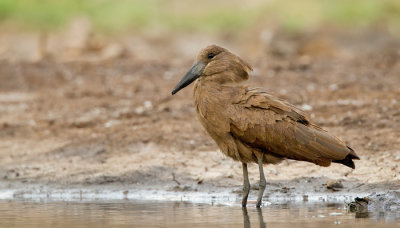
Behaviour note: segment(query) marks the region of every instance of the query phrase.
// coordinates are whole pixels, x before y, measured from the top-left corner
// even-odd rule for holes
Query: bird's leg
[[[260,177],[259,187],[259,191],[256,206],[258,208],[260,208],[262,201],[263,194],[266,186],[266,181],[263,170],[263,156],[259,157],[258,158],[258,162]]]
[[[250,185],[248,176],[247,163],[242,163],[243,171],[243,192],[242,207],[246,207],[248,197],[250,189]]]

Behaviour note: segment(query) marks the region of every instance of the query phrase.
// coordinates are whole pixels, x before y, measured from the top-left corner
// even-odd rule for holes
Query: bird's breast
[[[197,114],[200,121],[204,127],[210,134],[214,134],[228,132],[229,130],[230,119],[229,118],[229,111],[231,108],[232,103],[229,99],[230,96],[226,93],[227,91],[217,85],[210,84],[210,85],[197,82],[194,89],[194,103]]]
[[[216,143],[222,152],[227,156],[239,161],[245,162],[249,162],[253,160],[252,151],[236,139],[232,137],[231,130],[231,121],[232,115],[236,115],[233,103],[235,96],[235,88],[225,87],[222,86],[218,88],[216,85],[213,89],[212,85],[206,87],[199,83],[195,87],[194,96],[195,106],[198,118],[201,123],[207,132]],[[241,149],[239,150],[238,145]]]

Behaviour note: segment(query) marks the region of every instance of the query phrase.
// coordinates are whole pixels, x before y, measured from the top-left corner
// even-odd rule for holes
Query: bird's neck
[[[240,86],[241,85],[236,85],[239,83],[223,83],[223,84],[215,81],[207,80],[201,78],[195,82],[194,91],[194,99],[196,103],[200,103],[205,101],[210,103],[217,102],[223,102],[222,100],[236,96],[236,94]]]
[[[223,84],[220,83],[216,81],[206,80],[205,80],[202,78],[201,78],[195,82],[194,92],[195,100],[196,98],[200,99],[202,96],[203,95],[208,95],[206,96],[214,95],[221,92],[223,88]]]

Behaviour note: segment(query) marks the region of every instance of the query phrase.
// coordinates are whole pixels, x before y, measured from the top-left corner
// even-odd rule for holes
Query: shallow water
[[[117,201],[64,202],[0,201],[0,227],[266,227],[321,227],[340,226],[345,227],[349,226],[356,227],[393,227],[400,226],[400,212],[384,213],[371,213],[360,215],[347,212],[344,204],[302,203],[269,205],[261,209],[257,209],[251,204],[246,210],[235,204],[228,206],[224,205],[196,204],[184,202],[160,202],[121,200]]]

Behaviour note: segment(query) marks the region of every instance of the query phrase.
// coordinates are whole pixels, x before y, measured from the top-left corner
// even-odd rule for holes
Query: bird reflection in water
[[[250,228],[250,221],[247,209],[246,207],[242,207],[243,219],[243,227],[246,228]],[[258,219],[259,223],[259,227],[261,228],[265,228],[266,226],[266,224],[263,219],[262,210],[261,208],[257,208]]]

